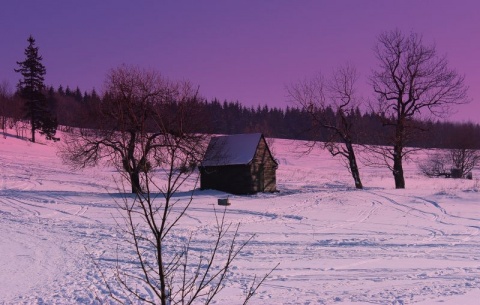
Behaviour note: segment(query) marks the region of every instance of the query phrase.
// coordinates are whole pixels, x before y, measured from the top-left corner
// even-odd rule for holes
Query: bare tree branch
[[[435,46],[425,45],[421,36],[414,33],[406,36],[397,29],[380,35],[374,51],[379,64],[377,69],[373,71],[370,81],[374,91],[377,95],[378,101],[376,112],[381,114],[386,120],[383,126],[390,126],[394,129],[390,141],[391,149],[376,151],[383,157],[393,174],[396,188],[405,188],[405,181],[403,171],[403,161],[408,154],[406,148],[409,144],[408,140],[416,131],[413,119],[428,115],[444,117],[450,112],[453,106],[469,102],[467,95],[467,88],[464,84],[464,77],[448,67],[448,63],[445,57],[438,56]]]
[[[313,123],[312,131],[316,133],[327,131],[329,136],[327,141],[322,144],[323,148],[328,150],[334,156],[340,156],[345,160],[346,166],[354,180],[356,188],[363,189],[355,153],[354,146],[354,118],[360,102],[355,92],[355,83],[359,77],[354,67],[349,65],[336,69],[329,80],[325,79],[321,74],[309,80],[303,80],[286,88],[290,99],[304,111],[308,113]],[[319,143],[315,140],[307,141],[307,149],[306,153],[310,153],[313,148]]]

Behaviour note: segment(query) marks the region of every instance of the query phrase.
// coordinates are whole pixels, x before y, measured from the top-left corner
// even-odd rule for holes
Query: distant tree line
[[[331,138],[331,131],[324,129],[319,130],[314,127],[315,123],[307,111],[295,106],[288,106],[284,109],[266,106],[250,107],[243,106],[240,102],[219,101],[215,99],[211,101],[200,101],[199,108],[205,117],[205,123],[201,132],[217,134],[234,134],[239,133],[262,132],[268,137],[288,139],[326,141]],[[435,120],[414,120],[410,123],[415,126],[416,133],[408,139],[408,146],[424,148],[454,148],[457,144],[455,140],[460,135],[468,135],[470,140],[469,148],[480,148],[480,125],[472,123],[450,122]],[[358,107],[347,114],[349,120],[355,122],[355,129],[351,132],[354,144],[377,145],[385,145],[394,131],[384,123],[394,119],[374,112],[362,112]],[[341,114],[335,112],[332,107],[328,107],[323,110],[319,109],[320,115],[332,121]]]
[[[220,101],[216,99],[209,101],[198,99],[195,103],[196,114],[202,118],[203,124],[197,124],[197,132],[212,134],[228,134],[260,132],[268,137],[303,140],[328,141],[331,137],[331,130],[314,128],[315,124],[307,110],[294,105],[284,108],[264,106],[250,107],[244,106],[238,101]],[[60,86],[56,89],[50,86],[45,88],[45,94],[53,114],[62,128],[76,127],[89,128],[97,127],[98,108],[105,96],[101,96],[94,90],[82,92],[78,87],[74,89],[67,87]],[[455,148],[455,140],[461,135],[468,135],[469,141],[468,148],[475,149],[480,149],[480,125],[472,123],[425,120],[414,120],[410,123],[415,127],[415,132],[407,139],[407,146],[423,148]],[[362,112],[358,107],[346,114],[350,122],[355,122],[355,128],[351,131],[353,143],[369,145],[383,145],[388,144],[388,139],[392,136],[394,129],[388,127],[388,122],[394,119],[381,114],[370,111]],[[17,94],[8,94],[5,84],[0,91],[0,120],[2,125],[13,127],[24,119],[22,110],[23,104]],[[345,115],[335,112],[331,106],[324,109],[318,109],[318,115],[329,121],[335,121],[336,116]]]

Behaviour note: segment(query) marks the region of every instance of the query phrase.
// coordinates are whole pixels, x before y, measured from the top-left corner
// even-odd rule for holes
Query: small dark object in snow
[[[218,199],[218,205],[228,206],[231,205],[230,200],[229,202],[229,198],[225,198],[227,199]]]

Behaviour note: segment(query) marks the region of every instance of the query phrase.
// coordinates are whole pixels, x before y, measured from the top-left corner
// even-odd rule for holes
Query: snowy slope
[[[278,267],[250,304],[476,304],[480,297],[480,182],[476,180],[430,179],[418,175],[415,164],[408,165],[406,171],[407,190],[394,190],[392,175],[385,169],[361,167],[361,173],[365,190],[355,190],[350,176],[341,163],[323,151],[317,150],[307,156],[297,154],[294,148],[302,142],[275,139],[272,152],[281,163],[277,175],[279,193],[248,196],[231,196],[227,214],[228,221],[241,223],[241,236],[253,233],[257,236],[236,261],[230,281],[216,304],[236,304],[243,292],[245,278],[263,274],[279,263]],[[0,304],[99,304],[107,302],[107,292],[97,266],[106,272],[105,277],[110,279],[117,259],[117,249],[124,247],[115,221],[120,215],[115,201],[121,199],[116,182],[120,177],[114,169],[102,167],[74,172],[60,162],[54,144],[33,144],[10,137],[0,141]],[[213,226],[213,207],[217,199],[227,195],[216,191],[198,191],[191,209],[172,237],[181,239],[193,230],[198,235],[196,248],[207,250]]]

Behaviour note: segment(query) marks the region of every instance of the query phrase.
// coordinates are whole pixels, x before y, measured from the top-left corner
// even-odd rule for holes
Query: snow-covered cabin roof
[[[241,134],[222,136],[213,137],[210,142],[207,148],[204,159],[201,165],[204,166],[213,166],[236,165],[244,165],[250,163],[254,157],[259,143],[262,137],[262,133],[254,133],[252,134]]]

